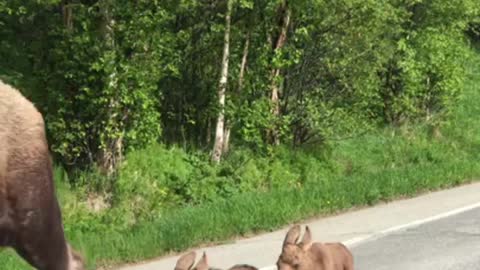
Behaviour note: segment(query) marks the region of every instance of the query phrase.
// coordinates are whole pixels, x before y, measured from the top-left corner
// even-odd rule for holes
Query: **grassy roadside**
[[[232,195],[228,198],[167,211],[157,218],[127,228],[110,228],[108,223],[98,224],[85,220],[71,217],[74,207],[66,210],[66,226],[69,238],[87,256],[91,268],[145,259],[203,244],[222,241],[240,235],[275,229],[293,221],[347,209],[353,206],[371,205],[384,200],[391,200],[399,197],[412,196],[426,190],[432,190],[454,186],[480,177],[480,114],[480,65],[472,65],[471,75],[463,96],[449,123],[442,126],[440,136],[431,137],[428,127],[419,126],[407,127],[401,130],[384,130],[362,137],[339,142],[334,145],[328,165],[322,164],[310,154],[297,154],[287,153],[279,156],[279,164],[286,167],[293,176],[302,178],[296,189],[273,189],[267,192],[249,192]],[[7,249],[0,253],[0,269],[24,270],[29,268]],[[60,186],[59,191],[62,201],[76,200],[66,187]]]
[[[350,178],[338,179],[336,184],[324,185],[296,190],[278,190],[265,194],[246,194],[234,197],[230,200],[206,204],[197,207],[185,208],[170,214],[152,223],[144,224],[122,234],[108,232],[100,237],[94,234],[80,235],[73,235],[73,241],[84,247],[90,260],[107,264],[116,262],[135,261],[156,256],[167,253],[172,250],[180,250],[210,242],[216,242],[253,232],[273,230],[293,221],[322,214],[327,214],[354,206],[373,204],[381,200],[388,200],[400,196],[412,196],[424,190],[429,189],[445,188],[463,183],[473,177],[480,176],[480,165],[476,162],[458,162],[458,163],[434,165],[379,173]]]

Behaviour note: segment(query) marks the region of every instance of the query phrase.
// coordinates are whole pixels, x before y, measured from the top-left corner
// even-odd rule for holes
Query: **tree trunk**
[[[223,139],[222,154],[223,154],[227,153],[229,150],[229,144],[231,131],[231,127],[229,122],[227,120],[225,123],[224,137]]]
[[[223,54],[221,68],[221,73],[218,91],[218,97],[219,109],[216,128],[214,146],[212,156],[212,161],[217,163],[221,160],[224,136],[225,112],[225,96],[228,79],[228,72],[230,41],[230,28],[231,20],[232,0],[228,0],[227,4],[226,19],[225,24],[224,43]]]
[[[288,1],[286,0],[281,4],[278,11],[278,15],[282,18],[279,23],[280,31],[277,38],[273,48],[275,53],[276,53],[283,48],[286,42],[288,29],[290,25],[291,14],[290,10],[288,6]],[[272,114],[276,120],[280,115],[280,82],[279,78],[281,73],[281,69],[274,67],[271,72],[271,95],[270,97],[273,108],[272,109]],[[280,140],[279,136],[278,127],[274,126],[269,132],[269,137],[270,143],[276,145],[280,145]],[[273,42],[272,40],[269,42]]]
[[[64,25],[68,31],[71,31],[73,28],[73,18],[72,5],[68,3],[68,1],[67,0],[63,0],[61,4],[62,13],[63,21]]]
[[[238,80],[237,96],[239,96],[242,91],[243,87],[244,76],[246,68],[248,56],[250,40],[250,32],[247,32],[243,51]],[[227,153],[229,149],[229,145],[231,132],[231,125],[232,124],[227,121],[226,123],[224,136],[223,149],[223,153]]]
[[[118,81],[118,75],[115,67],[108,76],[105,87],[111,89],[106,93],[111,95],[107,106],[106,115],[106,121],[111,130],[109,134],[104,134],[105,139],[104,140],[98,155],[98,164],[101,170],[108,175],[112,174],[118,167],[122,159],[124,130],[122,122],[127,119],[127,110],[121,110],[117,93]],[[116,46],[114,28],[115,22],[110,11],[112,3],[108,0],[104,0],[101,6],[101,11],[103,16],[102,31],[104,41],[108,49],[114,51]],[[109,60],[112,61],[111,65],[116,66],[115,57]]]
[[[210,146],[211,141],[211,137],[212,121],[211,117],[208,117],[207,123],[206,140],[206,145],[209,146]]]

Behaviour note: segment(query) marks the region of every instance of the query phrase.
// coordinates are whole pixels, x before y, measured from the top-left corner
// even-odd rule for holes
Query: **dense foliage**
[[[88,189],[107,193],[108,202],[128,208],[133,220],[158,215],[157,209],[230,197],[237,193],[291,186],[301,186],[311,178],[319,179],[303,169],[290,169],[284,160],[309,163],[303,167],[329,166],[332,142],[366,133],[379,127],[400,127],[413,123],[426,124],[437,136],[464,88],[466,61],[469,56],[468,41],[478,38],[480,7],[476,0],[435,1],[421,0],[262,1],[258,0],[212,1],[169,1],[55,0],[33,1],[6,0],[0,3],[0,58],[0,77],[21,89],[44,112],[52,150],[60,164],[67,168],[98,168],[103,172],[70,178]],[[216,117],[225,111],[223,152],[227,152],[229,141],[233,147],[223,164],[212,166],[208,160],[208,154],[219,132],[215,130]],[[287,150],[304,146],[315,151],[314,161],[306,161]],[[225,103],[218,103],[220,74],[227,74]],[[101,174],[105,172],[116,174],[107,178]],[[174,144],[172,149],[165,148],[164,144]]]
[[[226,125],[232,132],[231,139],[235,145],[245,145],[261,151],[269,149],[269,135],[273,129],[281,144],[298,146],[308,143],[323,145],[330,140],[357,134],[382,123],[399,125],[417,120],[435,122],[448,113],[458,96],[464,80],[464,62],[467,57],[465,31],[473,33],[478,22],[479,5],[476,0],[437,1],[417,0],[366,1],[362,0],[323,1],[316,0],[287,1],[233,0],[230,42],[230,64],[226,101]],[[218,112],[217,91],[222,53],[226,1],[153,1],[69,0],[27,1],[5,0],[0,5],[1,56],[0,70],[2,78],[22,89],[42,110],[46,117],[52,150],[64,165],[83,166],[95,163],[110,171],[116,168],[125,152],[157,142],[180,144],[184,148],[210,149],[213,143],[215,120]],[[273,99],[273,89],[278,89],[278,99]]]
[[[32,1],[5,0],[0,3],[0,77],[22,90],[41,110],[45,116],[51,149],[59,163],[67,169],[98,168],[110,177],[71,178],[90,189],[115,194],[110,201],[121,204],[123,199],[140,200],[138,211],[148,212],[168,204],[198,203],[240,192],[299,184],[307,176],[286,170],[281,163],[271,163],[267,157],[287,149],[307,146],[318,153],[322,162],[327,162],[331,142],[360,135],[380,127],[401,127],[411,123],[427,124],[436,134],[464,89],[466,61],[469,56],[468,41],[477,39],[480,13],[477,0],[434,1],[422,0],[263,1],[259,0],[211,1],[170,1],[54,0]],[[219,134],[222,139],[220,148],[228,162],[213,168],[208,161],[208,155]],[[214,125],[224,116],[220,131]],[[177,145],[168,151],[164,144]],[[121,166],[126,155],[131,157]]]

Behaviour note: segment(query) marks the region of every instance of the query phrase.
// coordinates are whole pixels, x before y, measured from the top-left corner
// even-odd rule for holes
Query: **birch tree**
[[[280,17],[279,24],[279,32],[276,39],[269,38],[274,50],[274,57],[279,53],[284,46],[286,42],[287,38],[287,33],[290,25],[291,17],[291,12],[288,5],[288,1],[284,0],[281,4],[278,9],[278,16]],[[280,115],[280,96],[281,74],[281,68],[279,67],[273,66],[271,73],[271,95],[270,97],[272,105],[272,112],[274,119],[278,119]],[[269,132],[269,138],[271,143],[275,145],[279,145],[280,141],[278,128],[275,125]]]
[[[223,150],[224,141],[225,113],[225,97],[228,80],[228,67],[229,63],[230,43],[231,14],[232,8],[232,0],[228,0],[226,13],[225,20],[224,44],[221,68],[221,72],[219,84],[218,89],[218,104],[219,108],[216,127],[215,138],[214,146],[212,154],[212,161],[216,162],[216,163],[220,162]]]

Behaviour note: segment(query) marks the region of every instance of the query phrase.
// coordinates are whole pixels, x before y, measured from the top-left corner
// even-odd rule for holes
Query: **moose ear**
[[[195,261],[196,255],[197,254],[193,251],[190,252],[185,254],[180,257],[177,261],[176,265],[174,269],[177,270],[190,270],[194,263]]]
[[[203,252],[203,254],[201,258],[195,267],[195,270],[208,270],[209,268],[208,263],[207,256],[205,252]]]
[[[296,224],[298,225],[295,225],[287,232],[283,245],[284,246],[291,244],[296,244],[297,241],[299,237],[301,229],[300,225]]]
[[[300,244],[304,250],[305,250],[309,249],[312,243],[312,238],[310,229],[308,225],[307,224],[305,231],[305,232],[300,243]]]

